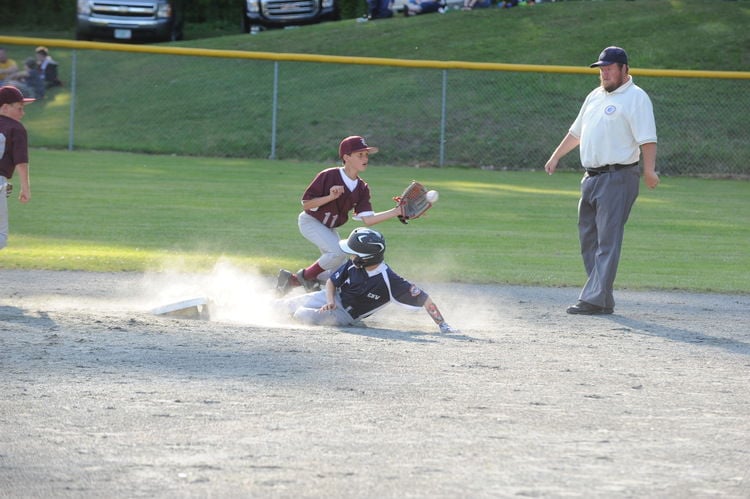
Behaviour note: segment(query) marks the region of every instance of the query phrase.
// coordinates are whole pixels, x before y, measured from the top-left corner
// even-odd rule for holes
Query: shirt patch
[[[410,289],[410,292],[411,296],[415,297],[421,294],[422,292],[422,290],[418,287],[416,285],[412,285]]]
[[[604,111],[606,115],[612,115],[616,110],[616,106],[612,105],[610,105],[606,107]]]

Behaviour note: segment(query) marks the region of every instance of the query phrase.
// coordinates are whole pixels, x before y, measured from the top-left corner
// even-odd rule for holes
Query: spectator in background
[[[0,47],[0,83],[8,79],[13,75],[18,72],[18,66],[15,60],[9,58],[5,48]]]
[[[465,0],[462,9],[464,11],[469,11],[475,8],[485,8],[490,7],[492,3],[491,0]]]
[[[411,16],[436,12],[445,13],[446,9],[446,5],[443,1],[425,0],[406,0],[403,7],[404,15],[408,17]]]
[[[46,88],[61,86],[62,84],[58,77],[58,63],[52,59],[47,48],[43,46],[36,47],[36,59]]]
[[[44,98],[45,92],[45,84],[42,75],[34,58],[28,58],[25,62],[23,70],[17,72],[6,80],[9,85],[13,85],[22,92],[25,97],[30,97],[39,100]]]
[[[393,16],[392,5],[392,0],[367,0],[368,10],[368,14],[367,19],[371,20],[389,18]]]

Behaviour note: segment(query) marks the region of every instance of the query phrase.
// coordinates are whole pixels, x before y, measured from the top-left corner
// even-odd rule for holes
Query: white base
[[[205,298],[195,298],[162,306],[151,310],[152,314],[157,315],[182,318],[210,320],[209,300]]]

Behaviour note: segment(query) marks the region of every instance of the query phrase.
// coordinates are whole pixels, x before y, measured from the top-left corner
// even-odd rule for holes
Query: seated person
[[[405,17],[436,12],[445,13],[445,5],[442,0],[441,1],[427,0],[407,0],[404,4],[403,10]]]
[[[296,321],[310,325],[351,326],[382,309],[392,301],[411,309],[424,308],[442,333],[457,333],[461,332],[447,324],[437,307],[427,293],[398,275],[384,262],[385,240],[381,233],[369,228],[362,227],[353,230],[348,239],[338,241],[343,251],[351,255],[350,260],[338,268],[326,282],[325,289],[280,300],[276,303]]]
[[[7,53],[5,48],[0,47],[0,83],[8,79],[19,70],[18,66],[15,60],[8,57]]]
[[[367,0],[368,10],[368,19],[380,19],[389,18],[393,16],[393,11],[391,10],[392,4],[392,0]]]
[[[491,0],[465,0],[462,9],[465,11],[472,10],[475,8],[486,8],[491,6]]]
[[[34,58],[30,58],[25,61],[24,69],[13,74],[7,81],[21,91],[25,97],[33,98],[39,100],[44,98],[45,92],[45,87],[41,73]]]
[[[52,59],[46,47],[40,46],[36,48],[36,56],[38,65],[42,75],[42,78],[45,84],[46,88],[61,86],[62,84],[58,77],[58,63]]]

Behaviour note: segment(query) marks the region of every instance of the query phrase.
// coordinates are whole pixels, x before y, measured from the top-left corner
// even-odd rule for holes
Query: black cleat
[[[578,301],[577,304],[571,306],[567,308],[566,312],[569,314],[584,315],[607,315],[613,313],[613,308],[607,307],[602,307],[583,301]]]
[[[293,286],[292,279],[293,274],[285,269],[281,269],[278,274],[276,288],[276,292],[278,296],[284,296],[290,291]]]
[[[304,279],[304,269],[300,269],[295,275],[296,279],[304,288],[306,292],[310,292],[319,291],[321,288],[319,282],[316,280]]]

